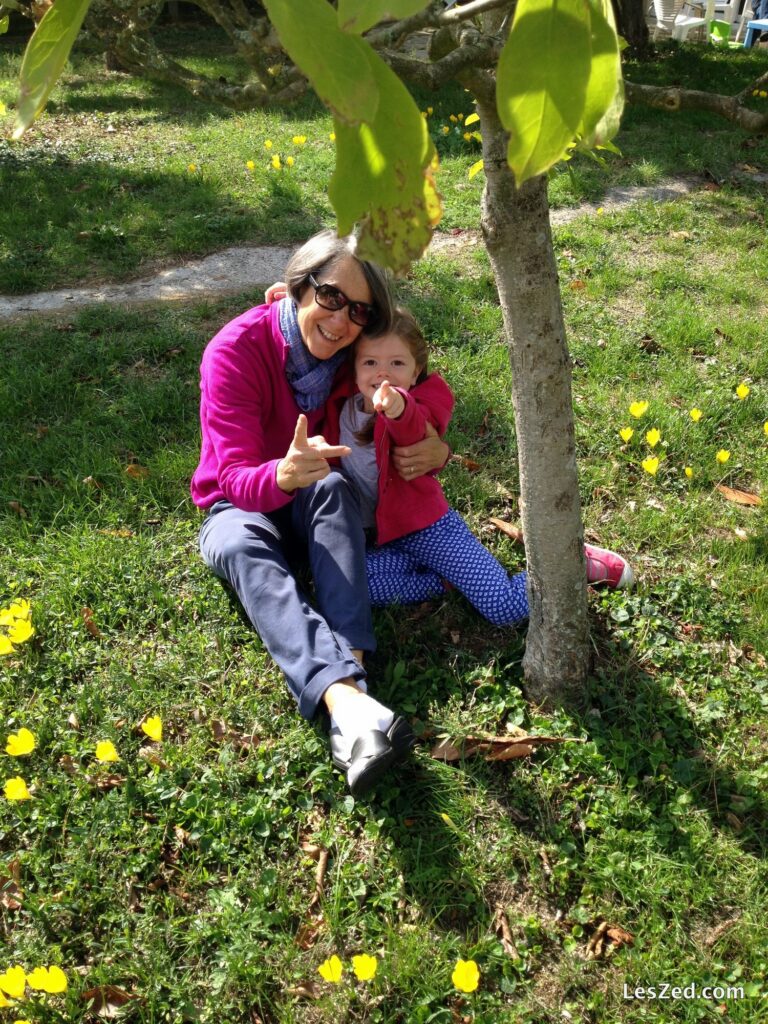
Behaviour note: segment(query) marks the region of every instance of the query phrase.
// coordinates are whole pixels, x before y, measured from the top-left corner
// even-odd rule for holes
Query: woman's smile
[[[309,284],[303,293],[298,310],[298,321],[305,346],[315,358],[323,360],[328,359],[355,341],[363,328],[350,320],[347,306],[337,310],[328,310],[317,304],[313,287]],[[320,283],[333,285],[354,301],[370,303],[372,299],[370,288],[364,274],[357,261],[352,256],[331,265],[317,275]]]

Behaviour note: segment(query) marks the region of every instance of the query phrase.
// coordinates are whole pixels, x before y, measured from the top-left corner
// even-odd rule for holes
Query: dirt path
[[[201,259],[188,262],[179,267],[162,270],[149,277],[124,283],[74,289],[64,289],[15,297],[0,297],[0,322],[37,314],[62,314],[93,304],[134,305],[167,301],[187,301],[209,297],[218,297],[264,286],[281,279],[285,265],[294,248],[290,246],[233,247]],[[689,180],[676,180],[658,186],[646,187],[637,186],[611,189],[599,204],[584,203],[577,207],[551,211],[551,224],[558,226],[594,212],[600,207],[609,212],[637,201],[652,200],[657,202],[670,201],[691,191],[697,184]],[[470,245],[482,244],[478,231],[460,231],[455,234],[435,233],[429,252],[449,255]]]

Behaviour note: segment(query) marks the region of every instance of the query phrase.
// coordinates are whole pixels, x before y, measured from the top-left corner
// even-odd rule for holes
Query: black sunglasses
[[[336,311],[347,306],[350,320],[361,327],[371,327],[377,320],[377,311],[374,306],[364,302],[350,300],[341,290],[329,284],[320,284],[312,274],[307,276],[310,284],[315,289],[315,302],[324,309]]]

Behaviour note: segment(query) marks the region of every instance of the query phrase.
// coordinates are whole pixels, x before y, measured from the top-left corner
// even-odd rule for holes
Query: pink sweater
[[[279,303],[252,308],[226,325],[206,346],[201,365],[201,395],[200,412],[202,439],[200,462],[192,478],[190,490],[196,506],[207,508],[220,499],[225,499],[244,511],[272,512],[293,500],[277,486],[276,466],[288,451],[300,413],[284,371],[289,347],[279,328]],[[307,414],[309,436],[316,432],[324,412],[322,407]]]
[[[392,447],[410,445],[426,437],[426,422],[430,422],[442,438],[447,428],[453,409],[454,397],[447,383],[439,374],[434,373],[408,391],[397,389],[405,400],[405,408],[398,420],[377,414],[374,426],[374,442],[379,473],[378,502],[376,511],[377,543],[381,545],[433,524],[450,509],[436,476],[428,474],[411,481],[404,480],[396,470],[391,460]],[[326,407],[327,417],[324,434],[329,443],[338,443],[340,413],[344,397],[340,388],[330,399]]]

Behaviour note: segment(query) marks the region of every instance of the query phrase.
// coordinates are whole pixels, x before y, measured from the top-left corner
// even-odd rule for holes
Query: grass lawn
[[[763,495],[768,475],[768,356],[765,345],[768,199],[734,163],[756,166],[766,142],[739,157],[746,139],[711,120],[675,121],[660,141],[650,113],[629,112],[614,177],[713,168],[729,181],[668,205],[645,204],[575,222],[556,234],[571,349],[583,503],[588,537],[628,553],[640,581],[635,593],[592,596],[593,655],[589,713],[544,715],[524,703],[519,689],[523,636],[482,623],[455,594],[428,606],[377,613],[378,652],[370,661],[372,689],[413,718],[423,739],[412,762],[369,799],[354,802],[329,760],[323,737],[299,719],[282,681],[230,598],[199,560],[188,481],[198,456],[197,366],[207,338],[260,295],[153,310],[91,309],[66,318],[1,326],[0,608],[29,599],[35,636],[0,660],[1,780],[23,777],[33,799],[0,802],[0,968],[59,965],[69,981],[67,993],[37,996],[0,1013],[0,1021],[92,1022],[113,1011],[128,1022],[479,1024],[760,1021],[767,990],[766,748],[768,596],[765,507],[731,502],[715,485]],[[60,87],[59,108],[2,167],[19,189],[39,190],[26,238],[6,203],[7,291],[136,272],[146,255],[160,261],[239,240],[296,240],[329,218],[322,189],[331,161],[326,118],[308,102],[286,122],[172,108],[180,99],[122,77],[107,98],[83,77]],[[512,571],[523,566],[522,552],[488,525],[489,515],[516,520],[515,440],[500,316],[485,255],[471,250],[456,260],[425,258],[400,288],[433,339],[434,361],[458,395],[449,441],[460,456],[443,475],[449,499]],[[526,760],[492,764],[476,758],[449,766],[430,757],[430,734],[506,733],[517,728],[573,739]],[[299,132],[294,179],[243,167],[265,136],[286,153]],[[466,185],[459,203],[447,187],[449,225],[469,225],[476,182],[464,183],[469,156],[456,153],[453,182]],[[637,986],[722,986],[713,998],[627,999]],[[479,990],[462,995],[450,981],[457,958],[478,962]],[[32,730],[37,747],[18,759],[2,753],[10,733]],[[362,952],[379,958],[374,980],[356,981],[349,962]],[[335,954],[345,964],[341,983],[324,982],[316,968]],[[149,715],[162,717],[163,742],[151,743],[139,725]],[[114,242],[96,247],[96,224],[109,216]],[[196,207],[204,212],[199,234],[179,243]],[[95,744],[110,740],[120,760],[98,763]],[[317,857],[329,853],[321,898],[315,900]],[[589,956],[606,925],[614,936],[600,956]],[[44,149],[45,133],[63,138],[61,158]],[[58,201],[64,179],[84,210]],[[33,250],[40,256],[30,279],[18,269]],[[734,55],[734,74],[763,55]],[[84,129],[109,115],[116,132]],[[640,419],[628,412],[635,402],[649,402]],[[654,450],[644,436],[653,428],[662,435]],[[699,61],[685,50],[667,60]]]
[[[297,241],[334,221],[326,192],[334,161],[331,117],[312,96],[285,112],[235,113],[194,101],[175,89],[104,70],[103,58],[76,52],[42,117],[19,144],[10,141],[21,51],[19,40],[0,43],[0,97],[9,111],[0,121],[0,188],[14,199],[0,208],[0,293],[20,293],[130,276],[233,244]],[[629,108],[617,142],[623,154],[604,171],[583,155],[554,172],[549,193],[553,207],[598,199],[608,185],[652,184],[668,176],[690,175],[721,181],[751,177],[742,167],[768,168],[768,141],[752,139],[713,118],[697,114],[673,117],[657,111]],[[416,97],[426,115],[441,159],[438,181],[447,208],[440,229],[477,227],[483,174],[468,179],[469,168],[479,157],[479,142],[465,139],[460,117],[473,112],[467,92],[457,87]],[[766,66],[763,51],[726,52],[689,47],[667,50],[658,65],[628,68],[632,79],[733,92],[751,82]],[[245,74],[215,29],[165,27],[163,45],[194,70],[239,81]],[[273,157],[280,156],[282,170],[272,168]],[[768,100],[755,97],[757,109]]]

